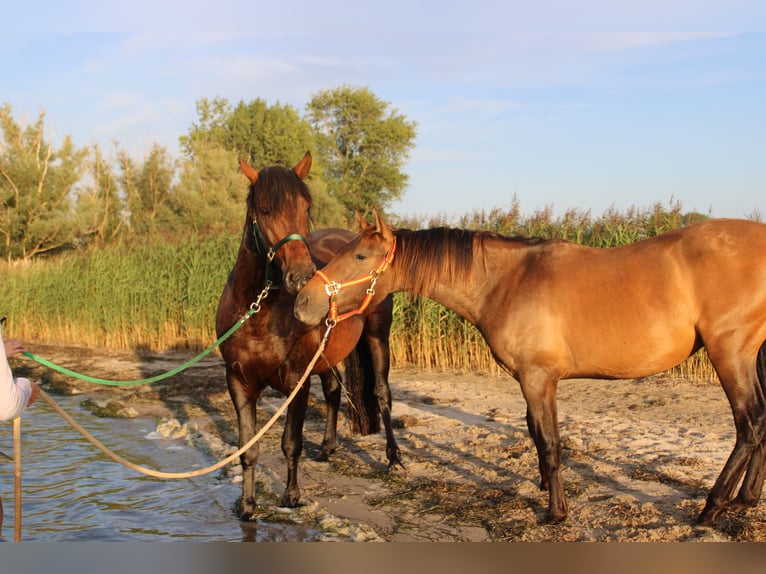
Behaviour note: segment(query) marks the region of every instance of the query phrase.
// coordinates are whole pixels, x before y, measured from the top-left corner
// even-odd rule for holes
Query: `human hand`
[[[30,397],[27,403],[27,408],[31,405],[36,401],[39,396],[40,392],[40,388],[37,383],[30,381],[31,390],[32,390]]]
[[[19,341],[15,339],[6,339],[4,341],[6,356],[11,357],[26,351],[24,345]]]

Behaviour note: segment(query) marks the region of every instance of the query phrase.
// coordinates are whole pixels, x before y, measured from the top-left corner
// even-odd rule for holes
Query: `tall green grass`
[[[165,349],[174,347],[193,348],[210,345],[215,339],[214,319],[219,296],[235,258],[239,237],[213,236],[203,240],[195,238],[172,242],[156,239],[147,243],[117,245],[80,254],[68,254],[49,260],[38,260],[26,265],[4,264],[6,295],[0,307],[0,312],[10,318],[10,333],[19,339],[82,344],[115,348],[140,348]]]
[[[5,333],[28,342],[72,343],[117,349],[142,348],[162,351],[171,348],[203,349],[215,340],[214,319],[218,300],[236,256],[239,234],[175,240],[156,238],[144,243],[115,245],[78,254],[68,254],[24,264],[0,263],[5,289],[0,314],[10,317]],[[453,221],[444,219],[397,221],[398,225],[412,228],[447,225],[495,231],[503,234],[562,238],[599,247],[610,247],[649,237],[704,217],[697,214],[683,214],[679,205],[621,212],[611,210],[594,219],[589,213],[571,210],[556,218],[549,208],[524,217],[515,202],[510,210],[478,211]],[[445,369],[495,374],[500,372],[478,330],[451,311],[426,298],[401,293],[396,295],[391,344],[394,365],[411,365],[426,369]],[[703,351],[676,369],[675,374],[706,379],[715,375]]]

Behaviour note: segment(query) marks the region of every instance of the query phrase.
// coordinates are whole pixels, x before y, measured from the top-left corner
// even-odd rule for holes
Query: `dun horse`
[[[374,226],[362,222],[361,236],[340,250],[337,256],[300,291],[296,301],[296,317],[314,325],[330,313],[350,312],[365,300],[373,305],[395,291],[405,290],[424,295],[452,309],[479,328],[498,363],[519,381],[527,406],[527,424],[538,453],[542,489],[549,489],[548,521],[563,521],[568,514],[561,474],[561,447],[557,419],[556,391],[559,380],[574,378],[624,379],[646,376],[675,366],[704,346],[718,375],[732,410],[737,435],[734,448],[707,498],[698,522],[711,525],[725,508],[739,509],[758,504],[764,479],[766,437],[766,225],[743,220],[711,220],[624,246],[607,249],[591,248],[560,240],[508,238],[495,234],[443,228],[414,231],[389,229],[376,212]]]
[[[318,348],[324,328],[308,328],[293,317],[295,293],[313,275],[316,265],[324,263],[356,234],[342,230],[325,230],[309,235],[311,197],[304,180],[310,168],[312,157],[308,154],[292,169],[273,165],[258,172],[241,160],[241,168],[250,181],[245,222],[236,262],[221,296],[216,317],[216,329],[219,336],[244,316],[253,305],[260,310],[219,347],[225,362],[227,384],[238,418],[240,446],[246,444],[256,433],[256,403],[262,391],[269,386],[287,395],[292,391]],[[326,460],[335,449],[337,416],[341,393],[336,366],[345,360],[346,387],[355,404],[349,408],[350,419],[357,422],[357,432],[370,433],[379,431],[378,411],[384,423],[387,442],[386,450],[390,465],[399,462],[399,453],[390,425],[389,356],[388,338],[391,324],[392,302],[389,298],[346,325],[338,325],[331,333],[323,354],[312,372],[320,376],[328,406],[327,422],[318,460]],[[309,397],[308,380],[288,408],[281,446],[287,461],[287,479],[282,506],[297,506],[300,495],[297,480],[298,461],[303,447],[302,430]],[[241,455],[243,474],[241,518],[249,521],[255,510],[255,466],[258,456],[257,444]]]

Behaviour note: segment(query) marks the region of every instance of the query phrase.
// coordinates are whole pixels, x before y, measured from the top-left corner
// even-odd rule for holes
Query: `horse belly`
[[[613,378],[632,378],[651,375],[676,366],[687,358],[699,348],[700,344],[692,321],[668,321],[667,318],[653,321],[648,318],[644,321],[629,321],[620,328],[596,329],[585,327],[578,333],[570,334],[568,346],[572,357],[572,377]]]

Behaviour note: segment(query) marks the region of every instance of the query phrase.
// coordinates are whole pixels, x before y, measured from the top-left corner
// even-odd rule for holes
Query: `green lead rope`
[[[255,307],[251,307],[246,314],[215,342],[200,354],[171,371],[148,378],[129,381],[119,381],[104,379],[93,377],[79,373],[58,365],[35,355],[27,351],[23,352],[23,355],[41,364],[54,370],[72,377],[85,381],[98,384],[112,386],[132,386],[157,382],[171,377],[183,371],[198,362],[207,355],[228,338],[243,325],[245,321],[259,310]]]

